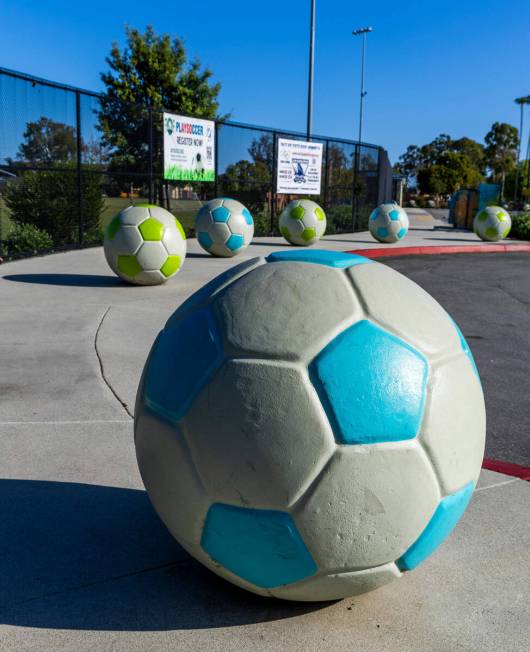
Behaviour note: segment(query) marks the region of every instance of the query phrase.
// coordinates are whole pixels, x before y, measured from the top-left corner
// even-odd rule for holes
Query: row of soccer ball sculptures
[[[105,232],[104,245],[105,256],[112,270],[125,281],[140,285],[151,285],[160,284],[176,274],[182,267],[186,254],[186,237],[181,224],[169,211],[157,206],[146,204],[141,204],[125,208],[113,218]],[[246,248],[251,242],[254,231],[254,222],[250,211],[236,199],[218,198],[205,203],[198,212],[195,223],[197,240],[203,249],[214,256],[233,257]],[[311,200],[303,199],[290,202],[281,213],[279,220],[280,232],[289,243],[298,246],[309,246],[314,244],[324,235],[326,228],[326,217],[323,209]],[[395,203],[384,203],[372,211],[368,221],[369,231],[376,240],[383,243],[394,243],[403,239],[409,228],[409,220],[406,211]],[[474,221],[474,231],[482,240],[497,241],[507,236],[511,226],[510,216],[503,208],[492,206],[480,211]]]

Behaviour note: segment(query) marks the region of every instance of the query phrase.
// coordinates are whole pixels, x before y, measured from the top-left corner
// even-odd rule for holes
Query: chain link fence
[[[275,172],[278,138],[305,139],[304,134],[224,121],[216,121],[216,182],[167,181],[163,177],[163,110],[121,103],[115,110],[126,111],[130,137],[118,150],[108,145],[102,123],[104,96],[0,68],[0,254],[8,258],[35,252],[101,244],[103,231],[113,215],[125,206],[146,201],[163,205],[178,217],[189,236],[193,235],[194,217],[202,202],[217,196],[233,196],[246,204],[255,218],[255,235],[276,234],[278,214],[294,196],[278,194],[275,187]],[[392,172],[386,151],[381,147],[348,140],[315,136],[312,140],[323,143],[322,193],[311,198],[324,207],[328,221],[327,233],[341,233],[364,229],[373,206],[392,197]]]

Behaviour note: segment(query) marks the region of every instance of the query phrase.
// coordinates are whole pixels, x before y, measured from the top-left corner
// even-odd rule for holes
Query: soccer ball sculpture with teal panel
[[[322,208],[316,203],[310,200],[304,199],[290,201],[279,216],[279,229],[284,238],[291,244],[299,246],[309,246],[316,243],[324,234],[326,229],[326,217]]]
[[[201,207],[196,217],[195,228],[197,240],[203,249],[214,256],[223,257],[233,257],[246,248],[251,242],[254,231],[254,223],[250,212],[244,205],[234,199],[224,198],[218,198],[208,202]]]
[[[384,203],[375,208],[370,215],[368,222],[369,231],[374,238],[380,242],[385,243],[394,243],[403,239],[407,233],[409,228],[409,219],[405,210],[395,203]]]
[[[396,271],[361,256],[308,249],[276,253],[247,261],[223,273],[185,301],[169,319],[152,348],[139,386],[135,415],[135,441],[139,468],[153,505],[172,534],[187,551],[215,573],[257,594],[293,600],[329,600],[367,592],[403,575],[423,562],[450,533],[468,504],[479,474],[484,450],[485,416],[482,388],[469,347],[455,323],[430,295]]]
[[[496,242],[502,240],[509,234],[511,227],[511,219],[509,213],[501,207],[497,206],[488,206],[477,213],[473,222],[473,229],[476,235],[483,240],[492,242]]]
[[[180,222],[168,211],[158,206],[146,204],[140,204],[123,209],[113,218],[107,227],[104,237],[104,251],[107,262],[113,271],[126,282],[138,285],[156,285],[164,283],[181,269],[186,255],[186,237]]]

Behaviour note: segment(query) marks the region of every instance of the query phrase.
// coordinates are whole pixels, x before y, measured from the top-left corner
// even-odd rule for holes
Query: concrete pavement
[[[3,454],[0,458],[1,551],[0,562],[0,649],[4,650],[353,650],[527,650],[530,529],[530,483],[484,470],[472,504],[450,539],[420,569],[373,593],[335,603],[297,604],[261,599],[225,583],[198,565],[172,540],[151,510],[135,463],[131,416],[139,374],[154,337],[172,311],[193,291],[231,265],[285,246],[280,238],[257,238],[243,257],[232,260],[211,259],[191,240],[185,268],[164,287],[127,287],[113,277],[99,248],[9,263],[0,267],[0,438]],[[434,220],[422,212],[411,212],[412,226],[405,245],[479,243],[472,234],[436,229]],[[321,247],[344,250],[375,246],[368,233],[325,237]]]

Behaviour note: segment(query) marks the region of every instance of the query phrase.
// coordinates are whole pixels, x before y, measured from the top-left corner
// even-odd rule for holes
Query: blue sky
[[[386,146],[393,162],[409,143],[424,144],[442,132],[482,140],[492,122],[498,120],[518,125],[519,113],[512,99],[530,93],[530,2],[526,0],[468,0],[437,2],[414,0],[404,3],[384,1],[359,3],[343,0],[317,0],[317,23],[314,108],[314,131],[318,134],[351,138],[357,134],[360,52],[360,40],[350,36],[353,28],[371,24],[375,31],[368,36],[364,140]],[[307,88],[307,57],[309,0],[270,0],[266,3],[243,0],[220,2],[144,3],[120,0],[81,2],[2,0],[1,9],[3,28],[0,43],[0,65],[58,81],[95,90],[102,90],[99,74],[106,66],[104,59],[113,41],[122,42],[125,23],[143,29],[149,22],[159,31],[183,37],[191,56],[196,55],[214,71],[215,78],[222,83],[221,111],[231,113],[234,120],[296,130],[305,129]]]

